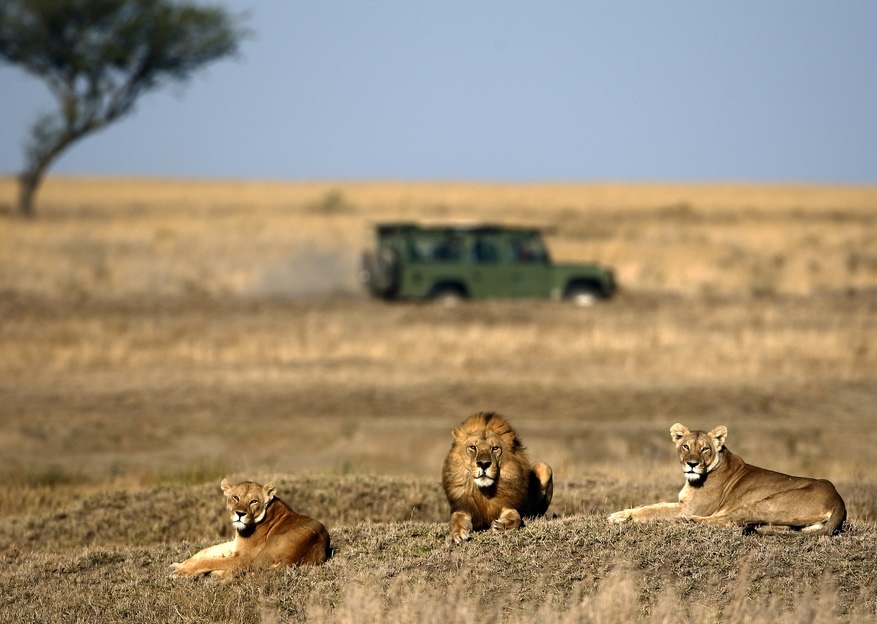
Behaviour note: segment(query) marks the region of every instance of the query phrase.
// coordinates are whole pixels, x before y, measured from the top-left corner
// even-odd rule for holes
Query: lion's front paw
[[[193,568],[190,562],[192,560],[188,560],[184,562],[175,562],[170,565],[171,571],[171,576],[176,577],[190,577],[197,576],[199,573],[193,570]]]
[[[468,541],[471,537],[470,531],[463,529],[455,531],[451,534],[449,540],[456,544],[459,544],[465,541]]]
[[[491,524],[491,530],[496,531],[503,531],[501,532],[512,530],[516,527],[513,522],[500,518],[495,520]]]
[[[454,511],[451,517],[451,525],[450,540],[458,544],[469,539],[473,526],[471,515],[467,512],[463,511]]]
[[[494,531],[508,531],[518,529],[522,524],[522,520],[519,512],[516,509],[506,508],[503,509],[498,518],[492,521],[491,528]]]
[[[608,521],[614,523],[624,523],[628,522],[633,518],[629,510],[623,510],[610,514],[607,518]]]

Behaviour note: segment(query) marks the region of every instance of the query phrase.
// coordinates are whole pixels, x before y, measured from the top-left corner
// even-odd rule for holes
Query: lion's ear
[[[227,494],[229,490],[233,487],[233,485],[228,478],[223,478],[220,484],[220,486],[223,493],[223,494]]]
[[[452,436],[458,441],[462,442],[466,437],[466,435],[462,428],[463,427],[456,427],[452,432]]]
[[[670,428],[670,432],[671,438],[674,442],[678,442],[681,438],[690,433],[689,429],[680,423],[676,423]]]
[[[728,431],[726,426],[722,425],[715,428],[710,432],[710,436],[714,438],[717,442],[719,448],[723,447],[727,436]]]
[[[267,483],[263,486],[263,490],[266,500],[271,500],[275,497],[276,488],[273,483]]]

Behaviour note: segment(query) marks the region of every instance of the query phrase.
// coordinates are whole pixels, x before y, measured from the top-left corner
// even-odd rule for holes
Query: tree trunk
[[[31,218],[35,216],[34,205],[34,200],[37,189],[42,179],[44,172],[44,168],[40,168],[36,170],[30,170],[22,173],[19,177],[19,196],[18,211],[20,216],[27,218]]]
[[[30,218],[35,217],[35,199],[37,191],[50,164],[68,147],[87,133],[90,129],[75,131],[69,128],[59,135],[55,136],[53,141],[49,139],[40,140],[39,124],[32,131],[35,138],[34,142],[29,151],[29,158],[25,169],[19,176],[19,201],[18,208],[20,216]]]

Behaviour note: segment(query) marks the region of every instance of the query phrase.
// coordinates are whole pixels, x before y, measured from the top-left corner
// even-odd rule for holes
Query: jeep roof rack
[[[525,233],[546,232],[547,228],[532,226],[508,225],[493,223],[443,223],[391,222],[377,223],[375,227],[378,235],[385,235],[400,234],[413,231],[422,231],[456,233],[494,233],[506,231],[513,231]]]

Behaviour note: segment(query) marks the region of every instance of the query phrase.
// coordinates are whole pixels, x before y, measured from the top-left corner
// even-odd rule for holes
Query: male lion
[[[779,530],[796,530],[817,535],[829,535],[839,531],[846,517],[845,504],[832,483],[826,480],[791,476],[747,464],[724,446],[728,428],[719,426],[709,432],[691,431],[677,422],[670,430],[687,481],[680,492],[678,503],[661,503],[628,509],[611,514],[608,519],[613,522],[682,518],[693,522],[726,526],[743,526],[745,532],[771,532]]]
[[[228,577],[245,568],[275,568],[300,564],[321,564],[328,558],[330,545],[329,533],[320,522],[295,512],[283,501],[275,496],[275,486],[271,483],[263,485],[249,481],[233,484],[227,479],[222,479],[221,488],[226,497],[232,523],[236,531],[234,540],[203,549],[184,562],[172,564],[173,574],[183,576],[210,575],[220,577]]]
[[[481,412],[470,417],[453,431],[454,440],[444,463],[442,478],[444,490],[451,507],[451,539],[457,543],[469,539],[471,531],[489,528],[500,531],[516,529],[522,524],[522,517],[542,516],[547,510],[553,495],[553,470],[545,463],[530,464],[525,450],[513,428],[497,413]]]

